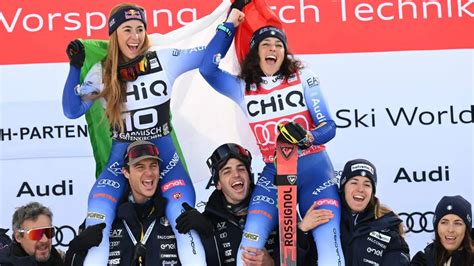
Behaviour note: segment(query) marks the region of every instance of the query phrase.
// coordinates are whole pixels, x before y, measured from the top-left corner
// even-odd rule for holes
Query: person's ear
[[[127,179],[129,179],[130,173],[127,169],[128,168],[123,167],[122,170],[122,172]]]
[[[219,179],[215,185],[217,190],[222,190],[222,187],[220,182]]]
[[[14,239],[15,237],[16,242],[21,243],[21,238],[20,233],[15,230],[14,235]]]

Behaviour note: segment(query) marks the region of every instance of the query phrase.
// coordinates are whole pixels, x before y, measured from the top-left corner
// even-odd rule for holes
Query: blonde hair
[[[117,31],[115,31],[110,35],[108,48],[106,57],[102,62],[102,73],[104,89],[97,97],[103,97],[107,103],[105,109],[106,116],[109,120],[110,126],[119,131],[124,132],[124,123],[122,118],[123,104],[126,94],[126,82],[118,80],[118,70],[119,62],[124,60],[124,56],[121,52],[119,47]],[[143,8],[135,4],[129,3],[124,3],[116,6],[110,11],[109,17],[124,7],[131,6],[138,8]],[[146,33],[143,45],[139,52],[140,55],[144,55],[151,45],[147,34]]]

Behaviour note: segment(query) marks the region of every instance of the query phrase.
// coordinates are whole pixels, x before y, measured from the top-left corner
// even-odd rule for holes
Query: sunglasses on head
[[[128,160],[132,160],[139,157],[146,155],[156,156],[157,157],[159,156],[159,152],[157,147],[155,146],[157,145],[149,144],[141,144],[143,145],[138,145],[131,148],[128,150],[127,155]]]
[[[39,241],[43,236],[44,235],[49,239],[51,239],[55,234],[55,228],[52,226],[48,227],[43,227],[30,229],[28,230],[22,229],[16,230],[20,233],[24,233],[27,237],[28,239],[36,241]]]

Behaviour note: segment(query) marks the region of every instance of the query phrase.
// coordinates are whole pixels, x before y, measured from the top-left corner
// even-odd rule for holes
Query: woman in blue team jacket
[[[341,176],[339,189],[341,201],[341,239],[346,265],[391,265],[395,266],[406,265],[410,264],[409,248],[403,236],[404,232],[402,221],[395,213],[380,203],[379,199],[375,196],[377,179],[376,168],[371,162],[363,159],[357,159],[346,162]],[[323,216],[320,210],[315,210],[315,220],[329,221],[328,217]]]

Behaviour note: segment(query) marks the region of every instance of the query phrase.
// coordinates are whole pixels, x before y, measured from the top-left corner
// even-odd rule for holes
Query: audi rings
[[[434,213],[435,212],[429,211],[423,213],[419,212],[414,212],[410,213],[402,212],[398,214],[400,218],[404,221],[405,225],[408,229],[407,232],[419,233],[424,232],[430,232],[428,233],[434,232],[432,221],[433,221]]]
[[[53,243],[54,248],[55,247],[60,246],[67,247],[72,239],[77,236],[77,234],[74,228],[68,225],[64,225],[59,227],[55,227],[55,235]]]
[[[275,144],[276,137],[275,137],[278,133],[278,129],[277,125],[282,123],[286,123],[292,121],[298,122],[305,128],[309,128],[310,124],[307,118],[303,115],[297,115],[290,119],[286,117],[281,119],[277,121],[269,121],[265,123],[261,124],[255,124],[253,127],[253,131],[259,145],[271,145]]]

